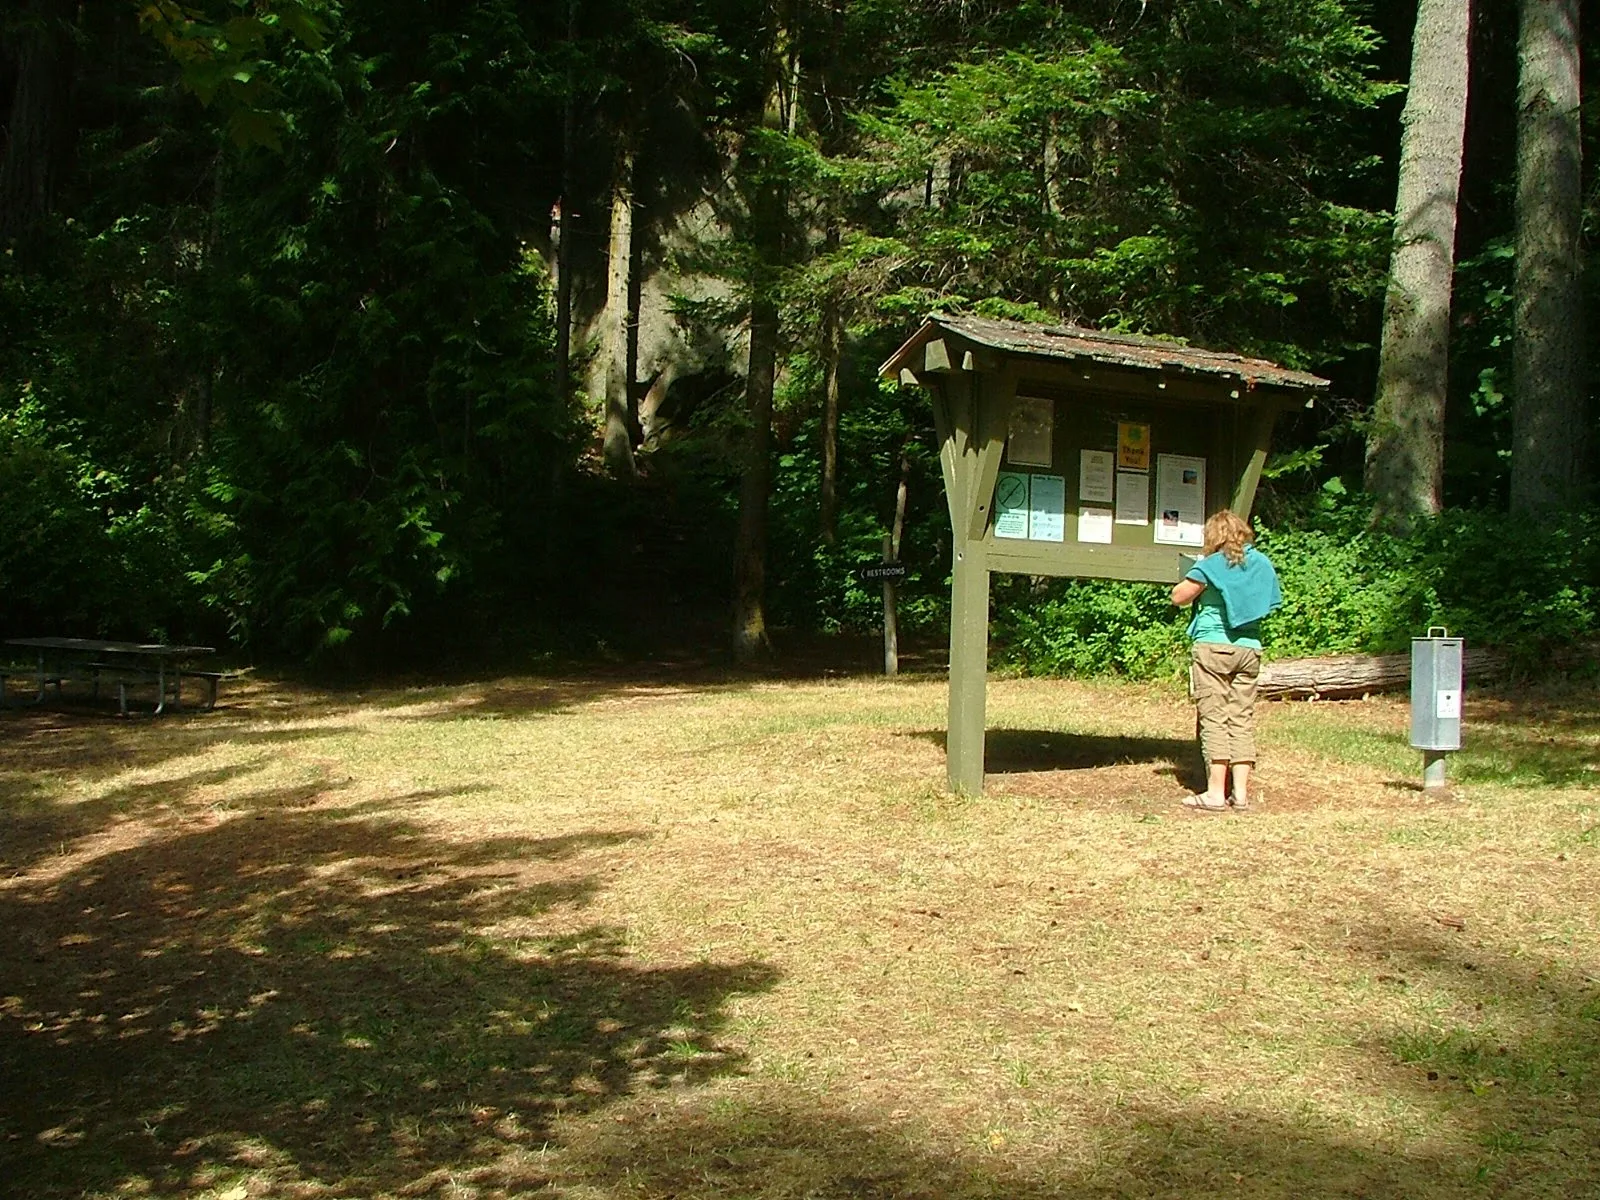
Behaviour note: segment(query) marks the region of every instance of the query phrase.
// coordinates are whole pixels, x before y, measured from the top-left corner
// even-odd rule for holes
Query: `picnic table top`
[[[192,645],[170,645],[158,643],[141,643],[66,637],[7,638],[5,644],[9,646],[87,654],[122,655],[162,658],[183,658],[215,653],[215,647]]]

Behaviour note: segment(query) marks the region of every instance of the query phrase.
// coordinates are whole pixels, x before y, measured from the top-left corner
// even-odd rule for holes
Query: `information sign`
[[[1029,537],[1030,495],[1029,475],[1021,473],[1003,472],[998,475],[995,498],[995,536],[999,538],[1025,540]]]
[[[1112,545],[1114,530],[1113,510],[1109,508],[1083,507],[1079,510],[1077,540],[1083,543]]]
[[[1034,541],[1061,542],[1065,541],[1065,508],[1066,482],[1063,476],[1034,475],[1031,480],[1030,519],[1029,538]]]
[[[1120,470],[1148,471],[1150,467],[1150,424],[1118,421],[1118,450],[1117,465]]]
[[[1159,544],[1193,547],[1202,546],[1205,519],[1206,477],[1206,459],[1196,457],[1164,454],[1157,456],[1156,483],[1156,520],[1154,541]]]
[[[874,562],[861,565],[856,572],[858,579],[863,582],[891,582],[905,579],[909,573],[906,564]]]
[[[1149,473],[1141,471],[1117,471],[1115,522],[1124,525],[1147,525],[1149,521]]]
[[[1079,487],[1079,500],[1097,505],[1111,505],[1114,500],[1114,485],[1115,455],[1113,451],[1083,450],[1080,454]]]

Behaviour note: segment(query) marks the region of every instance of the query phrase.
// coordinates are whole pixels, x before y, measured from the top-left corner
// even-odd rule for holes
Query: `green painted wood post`
[[[954,549],[950,653],[950,693],[947,745],[948,780],[952,792],[980,795],[984,785],[987,664],[990,610],[990,573],[985,539],[992,516],[991,507],[1006,442],[1017,385],[1016,373],[1006,370],[988,378],[973,374],[970,386],[972,400],[970,438],[957,473],[962,482],[959,520],[953,520]]]
[[[1238,443],[1236,461],[1242,461],[1244,465],[1239,475],[1230,507],[1238,515],[1248,520],[1253,506],[1256,492],[1271,450],[1272,436],[1278,413],[1277,407],[1263,403],[1251,414]]]
[[[990,578],[983,543],[962,539],[956,545],[953,572],[947,737],[948,780],[951,791],[976,796],[982,793],[984,782],[987,656],[989,632]]]

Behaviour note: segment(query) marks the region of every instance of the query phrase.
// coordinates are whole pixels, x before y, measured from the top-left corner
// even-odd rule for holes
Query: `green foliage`
[[[832,632],[872,630],[883,626],[882,585],[864,584],[855,576],[858,567],[883,560],[883,539],[893,528],[897,492],[904,463],[909,510],[901,557],[909,569],[897,610],[901,628],[910,633],[935,628],[948,612],[948,518],[935,446],[919,420],[923,396],[867,377],[857,379],[850,391],[857,401],[843,415],[840,426],[839,528],[831,545],[817,536],[821,471],[819,420],[809,417],[786,446],[776,465],[773,509],[772,614],[780,623]]]
[[[1169,589],[1153,585],[1099,581],[1037,581],[1015,577],[997,578],[993,598],[993,645],[996,664],[1031,674],[1081,677],[1116,674],[1140,680],[1176,676],[1185,660],[1184,618],[1175,614],[1166,594]]]
[[[240,147],[265,146],[279,150],[287,116],[278,105],[277,66],[271,52],[273,43],[287,36],[313,52],[325,46],[329,18],[335,13],[335,0],[211,0],[207,3],[181,3],[176,0],[156,0],[138,5],[139,24],[164,47],[180,68],[184,86],[205,105],[219,108],[233,141]]]
[[[510,640],[509,629],[628,620],[651,569],[714,612],[725,592],[745,425],[738,330],[757,300],[782,309],[767,595],[773,622],[828,630],[876,627],[881,595],[853,572],[880,555],[904,459],[910,498],[901,624],[931,631],[946,617],[950,533],[924,397],[879,384],[871,368],[930,307],[1156,331],[1340,372],[1337,403],[1292,429],[1261,508],[1290,603],[1268,631],[1273,654],[1392,648],[1429,621],[1523,648],[1588,632],[1593,598],[1593,526],[1578,516],[1527,546],[1488,515],[1450,514],[1401,543],[1374,537],[1341,481],[1357,477],[1365,376],[1388,247],[1384,167],[1398,129],[1375,25],[1402,43],[1410,20],[1359,0],[1153,0],[1149,5],[1007,0],[982,5],[878,0],[786,5],[711,0],[136,0],[119,6],[29,4],[0,23],[71,50],[72,86],[52,132],[7,128],[11,146],[59,146],[54,214],[0,259],[0,627],[229,637],[261,654],[379,656],[415,641]],[[634,150],[639,261],[695,274],[675,315],[700,377],[677,377],[666,432],[640,454],[646,483],[629,494],[590,478],[584,414],[560,400],[545,249],[556,195],[576,220],[580,317],[591,300],[612,168],[624,143]],[[1181,622],[1157,587],[1006,582],[997,589],[997,647],[1021,669],[1161,675],[1182,659]],[[1503,488],[1509,428],[1510,253],[1488,228],[1464,233],[1449,433],[1450,501],[1483,504]],[[822,401],[831,331],[845,331],[836,535],[821,537]],[[578,151],[564,163],[562,129],[571,117]]]
[[[508,6],[485,2],[464,12],[462,42],[418,35],[408,44],[382,32],[390,57],[384,63],[359,51],[381,34],[354,5],[331,54],[301,56],[285,80],[297,139],[280,160],[253,158],[240,164],[239,201],[225,212],[225,267],[218,297],[233,313],[217,351],[228,365],[220,380],[214,475],[197,499],[229,536],[203,574],[244,591],[216,601],[256,644],[286,652],[341,646],[359,632],[374,634],[459,590],[512,585],[525,540],[540,539],[551,463],[567,456],[568,420],[554,405],[544,275],[496,225],[492,196],[475,175],[518,83],[505,58],[519,32]],[[417,87],[411,79],[449,79],[451,87]],[[395,55],[416,56],[403,70]]]
[[[1600,593],[1600,529],[1594,513],[1575,513],[1544,525],[1537,538],[1527,538],[1524,522],[1497,512],[1454,510],[1423,524],[1407,538],[1396,538],[1369,530],[1365,507],[1353,503],[1305,531],[1264,531],[1259,544],[1279,568],[1285,591],[1285,608],[1270,622],[1269,652],[1278,656],[1355,652],[1399,652],[1431,625],[1442,625],[1476,645],[1502,647],[1532,662],[1543,649],[1595,634],[1595,605]]]
[[[894,312],[997,297],[1121,329],[1159,331],[1260,350],[1297,366],[1355,343],[1382,284],[1388,232],[1383,216],[1352,203],[1373,163],[1329,153],[1358,118],[1394,89],[1370,77],[1375,35],[1345,3],[1224,5],[1179,0],[1169,20],[1080,24],[1064,15],[1016,47],[975,55],[926,76],[892,84],[886,105],[860,116],[859,185],[878,198],[882,222],[897,231],[890,255],[899,289],[883,301]]]
[[[39,633],[68,628],[109,635],[140,634],[171,627],[189,596],[179,577],[181,559],[160,511],[133,498],[123,482],[95,465],[80,448],[47,427],[36,399],[26,395],[12,412],[0,412],[0,579],[4,579],[6,625],[13,630]]]
[[[1530,540],[1524,523],[1503,513],[1451,510],[1401,538],[1370,529],[1370,508],[1360,498],[1324,512],[1305,529],[1263,529],[1256,544],[1273,560],[1283,585],[1284,606],[1263,624],[1263,646],[1268,658],[1406,651],[1412,638],[1439,624],[1474,646],[1502,648],[1532,668],[1547,649],[1600,634],[1600,512],[1576,513],[1548,523]],[[1034,674],[1158,676],[1174,674],[1183,661],[1183,630],[1188,615],[1173,612],[1164,587],[1103,582],[1039,583],[1006,579],[995,587],[996,662]]]
[[[1452,340],[1450,370],[1455,397],[1447,413],[1446,503],[1480,503],[1505,496],[1511,446],[1513,308],[1512,283],[1514,251],[1510,237],[1492,240],[1481,252],[1457,264],[1454,296],[1456,333]]]
[[[8,467],[15,478],[52,470],[61,479],[33,505],[13,505],[14,544],[53,546],[55,574],[32,572],[39,600],[15,588],[0,617],[13,628],[57,592],[76,598],[51,610],[51,629],[150,631],[180,625],[285,656],[381,645],[385,631],[453,630],[463,596],[479,607],[525,601],[542,586],[556,465],[572,461],[575,424],[555,401],[546,277],[541,261],[520,247],[492,172],[520,117],[516,107],[537,85],[513,5],[486,0],[457,13],[461,38],[435,36],[418,14],[403,38],[386,27],[400,5],[352,4],[319,51],[295,41],[251,42],[252,52],[277,54],[272,67],[286,132],[281,154],[218,147],[197,112],[169,101],[144,106],[127,128],[101,130],[86,142],[86,163],[102,184],[21,261],[0,263],[0,304],[9,328],[29,331],[1,349],[0,415],[12,421]],[[171,204],[172,178],[184,180],[195,204]],[[123,66],[135,78],[149,68],[137,60]]]

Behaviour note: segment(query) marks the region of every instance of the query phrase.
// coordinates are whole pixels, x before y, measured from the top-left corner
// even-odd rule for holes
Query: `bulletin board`
[[[1169,582],[1182,577],[1183,557],[1199,553],[1206,515],[1229,503],[1228,487],[1237,471],[1238,413],[1231,409],[1198,409],[1191,405],[1130,404],[1126,397],[1067,392],[1044,381],[1022,380],[1011,412],[1002,464],[996,478],[992,521],[984,538],[991,568],[1040,575],[1061,575]]]

